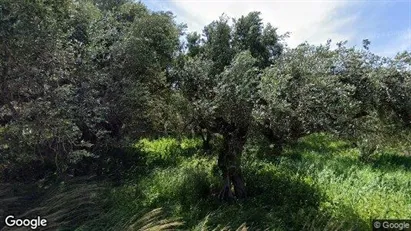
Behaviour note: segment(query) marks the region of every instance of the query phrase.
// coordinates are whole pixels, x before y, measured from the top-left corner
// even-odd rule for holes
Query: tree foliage
[[[62,1],[37,1],[33,2],[4,0],[1,5],[2,69],[1,81],[2,91],[1,113],[2,129],[2,158],[8,163],[29,163],[36,161],[61,173],[67,172],[70,163],[75,163],[86,157],[100,155],[111,148],[120,145],[127,137],[138,134],[143,134],[149,125],[146,114],[151,99],[161,95],[161,89],[165,88],[164,74],[178,46],[179,29],[174,22],[171,14],[161,12],[157,13],[149,12],[141,3],[117,2],[109,10],[100,8],[92,2]]]
[[[106,171],[108,162],[122,163],[114,153],[128,146],[130,142],[141,137],[160,135],[184,136],[189,135],[201,136],[207,153],[218,153],[218,164],[224,180],[220,198],[225,199],[242,198],[246,196],[245,184],[241,170],[241,155],[245,143],[255,132],[263,134],[280,152],[283,146],[311,133],[324,132],[347,138],[364,146],[371,152],[379,143],[411,127],[411,54],[405,51],[392,58],[380,57],[370,52],[370,41],[364,40],[362,49],[347,47],[344,42],[339,42],[336,49],[331,49],[331,41],[319,46],[304,43],[294,48],[287,48],[284,39],[287,35],[279,35],[275,27],[264,23],[259,12],[253,12],[234,20],[224,15],[204,27],[203,33],[185,33],[185,25],[175,23],[172,12],[152,12],[139,2],[114,0],[106,1],[94,0],[82,1],[70,0],[46,1],[0,0],[0,85],[1,89],[0,108],[0,165],[10,178],[18,178],[17,169],[32,165],[41,173],[49,171],[64,175],[86,166],[100,173]],[[216,147],[218,142],[212,138],[219,136],[221,147]]]

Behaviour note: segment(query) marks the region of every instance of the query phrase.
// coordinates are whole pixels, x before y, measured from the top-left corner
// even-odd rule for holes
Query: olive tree
[[[341,76],[336,73],[336,66],[339,60],[339,50],[330,50],[330,42],[325,45],[315,46],[307,44],[302,44],[296,48],[287,50],[278,60],[275,64],[265,70],[262,77],[260,93],[263,101],[255,112],[255,117],[263,132],[275,145],[277,151],[281,151],[284,144],[294,141],[303,136],[312,133],[325,131],[340,135],[352,132],[362,116],[363,105],[362,98],[357,98],[356,94],[358,89],[354,84],[341,80]]]
[[[80,2],[67,0],[55,1],[15,1],[1,0],[0,31],[2,46],[0,67],[2,75],[0,80],[1,88],[0,112],[1,132],[0,147],[4,163],[37,163],[59,173],[65,174],[70,163],[80,161],[85,157],[110,151],[110,147],[121,145],[126,137],[135,136],[144,132],[149,125],[147,114],[152,96],[161,95],[161,91],[166,88],[165,73],[179,45],[179,29],[170,13],[162,12],[149,12],[143,4],[126,1],[111,1],[109,6],[100,8],[91,1]]]

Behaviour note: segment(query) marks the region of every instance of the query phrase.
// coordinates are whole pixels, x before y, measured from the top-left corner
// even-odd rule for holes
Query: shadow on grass
[[[361,226],[362,224],[356,225],[352,222],[344,223],[335,219],[327,211],[320,211],[319,206],[323,197],[317,189],[303,182],[291,179],[288,177],[274,174],[268,171],[259,172],[251,170],[245,172],[249,196],[246,200],[231,204],[226,203],[222,204],[216,208],[204,207],[202,213],[207,216],[207,227],[221,229],[228,226],[234,230],[245,222],[249,230],[327,230],[326,228],[333,230],[347,230],[355,226]],[[356,217],[356,221],[360,220],[352,210],[345,208],[352,218]],[[183,220],[190,219],[189,214]],[[193,221],[192,224],[198,224],[198,221]],[[186,228],[193,228],[189,226]]]
[[[220,202],[217,198],[219,188],[217,175],[210,179],[208,172],[198,169],[184,170],[175,170],[174,175],[167,171],[161,175],[155,176],[148,181],[136,183],[141,187],[137,187],[134,196],[139,198],[136,210],[130,209],[130,215],[144,210],[148,210],[158,207],[162,207],[169,217],[179,217],[186,223],[182,228],[186,230],[192,230],[208,217],[207,225],[211,230],[215,228],[220,231],[223,227],[237,228],[245,222],[251,230],[269,228],[279,228],[285,230],[301,230],[308,221],[306,216],[320,216],[319,206],[322,196],[317,189],[303,182],[291,178],[283,174],[276,174],[272,171],[261,171],[254,167],[244,169],[244,176],[247,184],[248,198],[244,200],[233,203]],[[125,204],[117,209],[125,211],[128,206]],[[128,201],[133,198],[124,198],[120,201]],[[126,195],[120,192],[119,196]],[[321,226],[322,224],[314,225]]]
[[[5,207],[5,213],[15,215],[16,218],[34,218],[38,216],[47,219],[47,226],[40,229],[43,230],[73,230],[81,225],[97,216],[102,212],[101,205],[98,195],[107,187],[103,183],[91,178],[82,177],[69,180],[64,183],[56,184],[52,185],[47,188],[39,188],[35,185],[29,188],[27,186],[23,189],[21,185],[14,184],[4,196],[6,201],[7,197],[14,200]],[[9,228],[5,227],[0,230],[28,230],[21,227],[19,228]]]
[[[346,149],[352,148],[353,145],[347,142],[341,140],[330,135],[323,133],[319,133],[317,134],[312,134],[305,137],[299,139],[299,141],[294,143],[287,148],[291,149],[294,152],[314,152],[320,154],[324,154],[324,155],[342,151]]]
[[[281,154],[273,152],[273,149],[268,146],[267,143],[258,144],[254,148],[257,158],[272,163],[279,163],[283,157],[296,161],[301,161],[304,154],[311,153],[326,158],[334,156],[336,154],[353,148],[353,145],[348,142],[343,141],[330,135],[323,133],[319,133],[317,134],[313,134],[303,137],[296,141],[285,145],[283,152]]]
[[[374,168],[386,171],[396,171],[400,169],[406,170],[407,171],[411,171],[411,156],[399,155],[401,154],[393,153],[382,153],[371,160],[369,164]]]
[[[249,230],[279,229],[280,230],[325,230],[327,227],[333,230],[347,230],[353,227],[364,227],[358,215],[352,210],[348,208],[343,208],[353,221],[344,223],[332,217],[328,211],[320,211],[319,205],[324,197],[318,189],[301,181],[293,179],[284,175],[276,175],[270,171],[256,171],[252,169],[247,169],[244,171],[247,184],[248,198],[244,200],[233,203],[226,203],[218,202],[215,198],[201,196],[197,198],[187,197],[188,201],[179,203],[182,207],[183,212],[179,214],[186,223],[185,229],[191,230],[195,228],[199,229],[198,224],[207,219],[207,226],[211,230],[215,228],[219,230],[225,227],[230,227],[234,230],[245,222]],[[187,184],[192,185],[192,183],[187,182]]]

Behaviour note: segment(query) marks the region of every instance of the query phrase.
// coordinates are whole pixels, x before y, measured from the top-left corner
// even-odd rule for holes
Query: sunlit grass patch
[[[168,137],[157,139],[156,140],[144,139],[139,140],[134,146],[136,148],[141,151],[144,156],[146,163],[150,166],[165,166],[175,164],[180,161],[185,157],[191,156],[197,153],[201,145],[201,140],[197,139],[192,139],[184,138],[180,140],[174,138]]]
[[[164,138],[156,140],[140,140],[137,146],[148,161],[145,170],[137,175],[130,175],[125,184],[112,189],[105,196],[108,200],[105,204],[105,213],[83,226],[85,230],[118,230],[130,227],[141,227],[137,221],[147,213],[159,207],[163,208],[163,217],[183,230],[238,230],[239,226],[243,230],[362,230],[370,228],[370,218],[406,218],[411,212],[411,171],[400,164],[406,162],[395,152],[380,152],[374,162],[360,162],[359,151],[345,142],[323,134],[313,134],[286,148],[284,155],[262,158],[253,153],[264,149],[249,147],[243,155],[243,171],[249,196],[246,200],[233,203],[222,203],[216,198],[221,186],[220,172],[217,166],[217,153],[207,157],[200,152],[201,140]]]
[[[321,203],[321,208],[325,210],[330,211],[333,216],[339,219],[358,222],[361,226],[369,228],[370,223],[370,219],[379,218],[407,218],[411,212],[411,190],[410,186],[411,178],[411,169],[403,167],[407,164],[407,160],[403,160],[401,165],[398,160],[402,158],[398,153],[378,153],[378,158],[375,163],[365,163],[359,160],[359,150],[354,148],[346,148],[345,145],[327,141],[321,145],[316,145],[316,147],[323,147],[309,150],[305,149],[302,153],[302,161],[284,165],[285,169],[291,166],[297,167],[300,173],[306,175],[307,182],[320,188],[321,192],[326,196]],[[323,150],[331,150],[336,149],[323,158]]]

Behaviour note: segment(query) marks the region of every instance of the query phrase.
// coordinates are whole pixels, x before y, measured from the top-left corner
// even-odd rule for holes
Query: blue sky
[[[175,20],[188,24],[188,30],[201,32],[204,26],[216,19],[223,13],[231,17],[237,18],[251,11],[260,11],[265,23],[269,23],[278,28],[279,33],[291,32],[290,38],[286,39],[288,46],[293,47],[305,41],[314,44],[326,43],[327,39],[332,39],[333,43],[340,41],[348,40],[348,44],[352,46],[361,46],[362,40],[366,38],[371,41],[370,49],[377,54],[387,56],[393,56],[398,52],[406,50],[411,51],[411,0],[322,0],[219,0],[141,0],[150,9],[156,11],[160,10],[171,11],[177,16]]]

